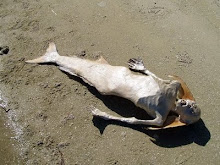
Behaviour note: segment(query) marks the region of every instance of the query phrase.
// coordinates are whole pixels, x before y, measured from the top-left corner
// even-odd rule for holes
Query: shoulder
[[[175,87],[177,89],[179,89],[181,87],[181,83],[180,82],[176,80],[172,80],[170,83],[170,86]]]

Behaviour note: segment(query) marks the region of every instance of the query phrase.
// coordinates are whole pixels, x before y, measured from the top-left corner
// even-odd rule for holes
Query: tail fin
[[[43,63],[56,62],[56,59],[58,55],[59,57],[58,51],[57,53],[56,47],[54,43],[50,43],[48,49],[47,47],[46,53],[42,56],[32,60],[28,60],[25,62],[30,63]]]

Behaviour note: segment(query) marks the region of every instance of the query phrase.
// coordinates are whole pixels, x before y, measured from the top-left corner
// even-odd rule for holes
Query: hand
[[[144,71],[146,69],[143,63],[143,60],[139,58],[138,59],[132,58],[130,60],[129,58],[128,64],[129,68],[133,70],[140,71]]]

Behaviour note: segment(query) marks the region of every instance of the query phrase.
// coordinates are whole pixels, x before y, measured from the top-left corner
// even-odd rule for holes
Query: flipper
[[[58,51],[57,53],[56,47],[54,43],[50,43],[48,49],[47,47],[46,53],[42,56],[32,60],[28,60],[25,62],[30,63],[44,63],[55,62],[57,57],[59,56]]]
[[[152,130],[157,130],[171,128],[182,126],[185,126],[186,124],[180,121],[179,118],[179,117],[172,115],[173,116],[168,116],[165,122],[162,127],[148,127],[145,129]]]

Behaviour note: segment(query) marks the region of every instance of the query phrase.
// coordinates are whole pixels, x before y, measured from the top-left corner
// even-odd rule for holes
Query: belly
[[[136,104],[139,99],[139,98],[151,96],[155,95],[160,89],[158,83],[150,76],[142,75],[138,75],[134,74],[128,70],[130,72],[125,71],[121,73],[114,74],[113,79],[108,82],[110,85],[111,83],[112,92],[116,95],[126,98],[130,100]]]
[[[69,57],[61,56],[57,62],[58,65],[68,69],[72,74],[80,77],[86,82],[95,87],[100,93],[108,95],[115,95],[123,97],[128,99],[132,101],[136,104],[139,98],[154,95],[159,89],[158,85],[155,81],[151,76],[141,75],[137,75],[130,71],[128,68],[120,66],[112,66],[108,64],[98,63],[100,62],[86,60],[75,57]]]
[[[137,75],[130,71],[128,68],[120,66],[113,66],[106,64],[99,64],[92,62],[86,62],[83,66],[83,67],[78,68],[76,67],[78,63],[74,64],[74,69],[77,70],[78,74],[93,86],[101,93],[107,95],[115,95],[120,96],[126,98],[130,100],[136,104],[139,98],[144,97],[150,96],[151,95],[155,95],[156,93],[159,89],[159,87],[157,83],[151,76],[141,75]],[[83,62],[82,60],[81,63]]]

